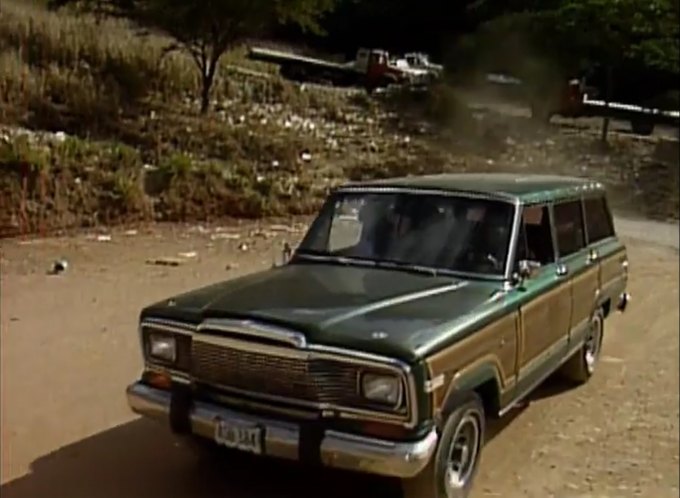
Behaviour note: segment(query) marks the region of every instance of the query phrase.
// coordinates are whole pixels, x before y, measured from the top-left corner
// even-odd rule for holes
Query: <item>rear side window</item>
[[[604,197],[586,199],[584,203],[585,207],[586,221],[588,237],[589,242],[592,243],[605,239],[614,235],[614,229],[611,215]]]
[[[554,212],[555,227],[559,254],[563,257],[568,256],[577,252],[585,247],[585,232],[583,224],[582,206],[580,201],[572,201],[554,205]]]

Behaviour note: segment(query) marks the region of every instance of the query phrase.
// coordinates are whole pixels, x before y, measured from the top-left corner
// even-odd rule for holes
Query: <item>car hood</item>
[[[495,287],[490,284],[395,270],[324,264],[296,263],[216,284],[168,299],[147,308],[142,312],[142,318],[152,317],[191,322],[197,324],[208,318],[241,318],[289,327],[305,333],[308,342],[395,356],[407,361],[417,358],[435,341],[439,340],[442,328],[449,329],[471,313],[489,302]]]

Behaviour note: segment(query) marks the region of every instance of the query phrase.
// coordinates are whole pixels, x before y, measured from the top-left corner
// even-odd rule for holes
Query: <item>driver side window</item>
[[[518,240],[515,261],[515,270],[519,269],[519,262],[522,260],[528,260],[538,263],[542,266],[553,263],[555,259],[550,220],[549,211],[547,206],[526,206],[523,211]]]

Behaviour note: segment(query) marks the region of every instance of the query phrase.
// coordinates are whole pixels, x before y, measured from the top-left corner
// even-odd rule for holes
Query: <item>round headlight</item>
[[[401,402],[403,394],[402,382],[398,377],[390,375],[385,375],[366,373],[361,377],[361,392],[362,396],[369,400],[391,405],[398,406]]]
[[[176,341],[174,337],[166,335],[154,334],[149,334],[149,353],[151,357],[167,362],[176,362]]]

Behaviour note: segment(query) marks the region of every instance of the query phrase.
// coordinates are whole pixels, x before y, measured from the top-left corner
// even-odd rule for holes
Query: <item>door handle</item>
[[[588,255],[588,263],[592,263],[596,262],[599,258],[599,255],[597,251],[595,250],[591,250]]]
[[[556,268],[556,272],[557,276],[562,277],[566,276],[569,272],[568,268],[565,264],[559,263]]]

